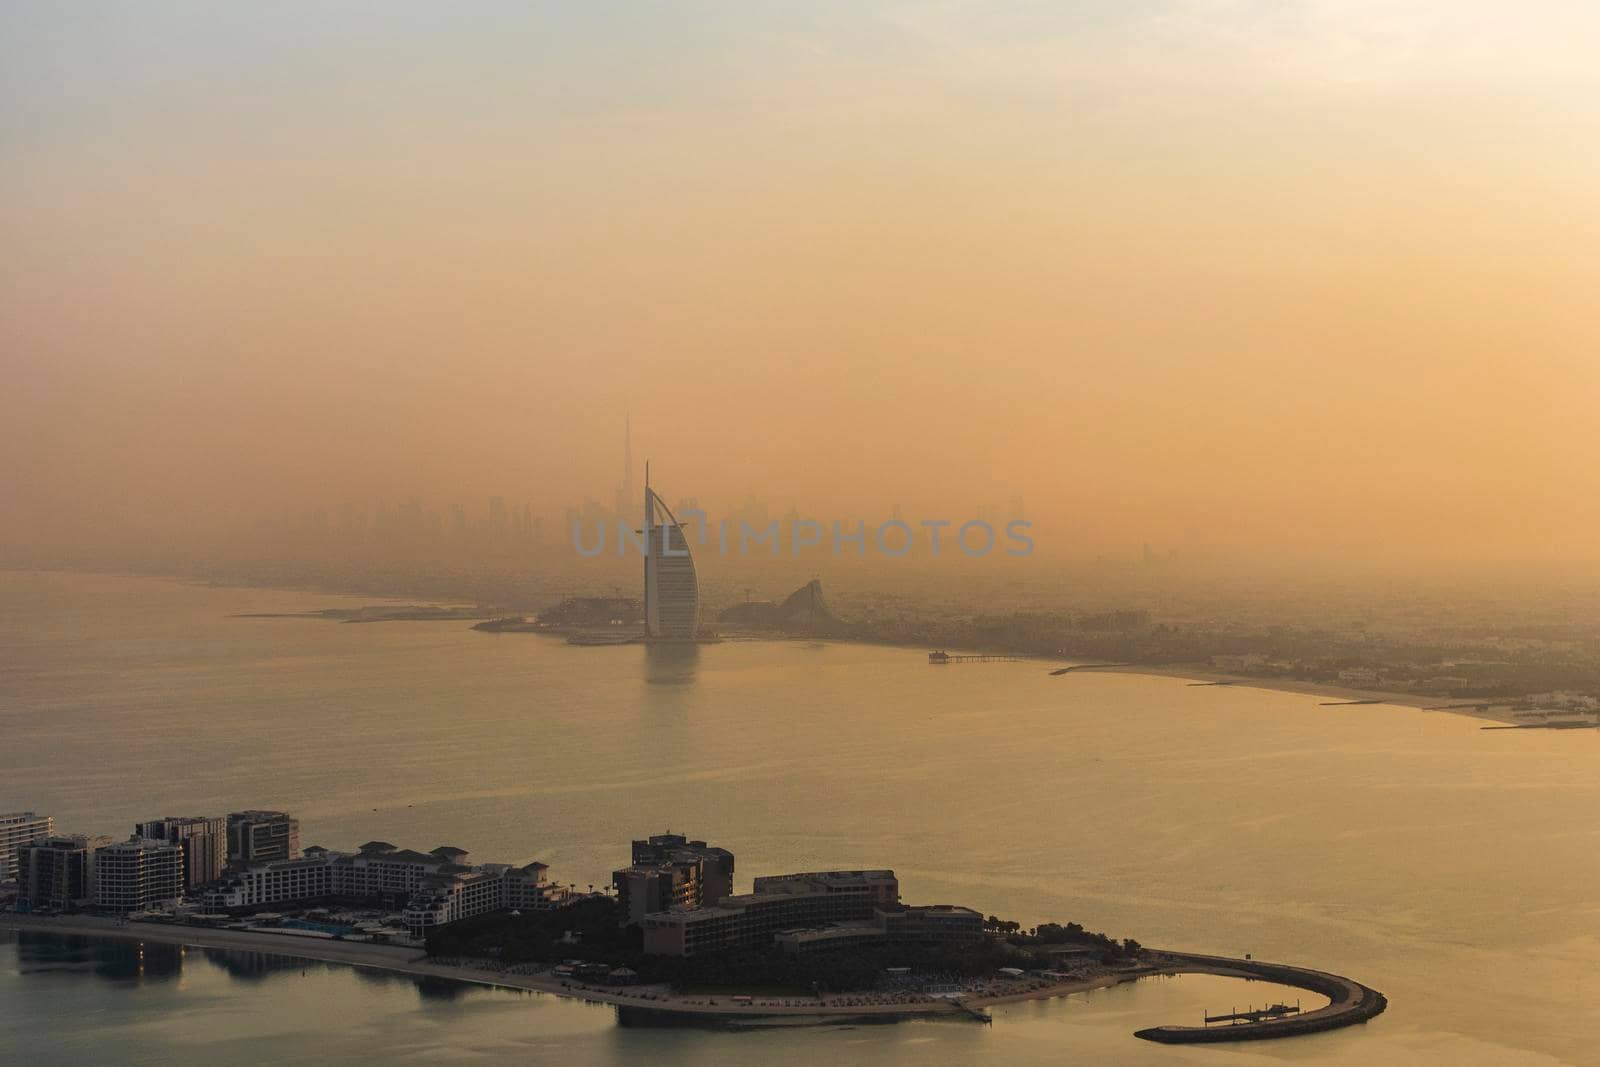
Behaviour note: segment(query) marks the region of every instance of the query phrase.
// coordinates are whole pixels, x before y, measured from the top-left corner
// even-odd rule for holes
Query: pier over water
[[[1328,1006],[1300,1014],[1276,1005],[1271,1009],[1206,1018],[1208,1023],[1227,1020],[1231,1025],[1211,1026],[1160,1026],[1136,1031],[1135,1036],[1155,1042],[1173,1044],[1225,1042],[1289,1037],[1321,1032],[1368,1021],[1385,1011],[1388,1001],[1383,994],[1343,976],[1286,965],[1190,954],[1171,956],[1178,969],[1263,980],[1304,989],[1330,998]]]

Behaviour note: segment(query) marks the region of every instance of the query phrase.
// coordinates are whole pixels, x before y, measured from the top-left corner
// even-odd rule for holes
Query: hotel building
[[[878,910],[899,908],[899,884],[892,870],[814,872],[757,878],[752,893],[725,897],[713,907],[677,909],[645,916],[641,924],[644,931],[644,952],[684,956],[771,944],[779,932],[834,923],[871,921]]]
[[[269,862],[229,871],[223,879],[205,890],[202,897],[205,910],[210,912],[243,911],[279,903],[328,899],[335,895],[331,860],[339,854],[313,848],[302,858]]]
[[[699,596],[696,571],[687,539],[679,522],[665,503],[650,486],[647,464],[644,498],[645,518],[643,532],[646,538],[644,588],[644,602],[648,636],[653,640],[672,641],[693,641],[698,631]]]
[[[880,943],[934,945],[943,944],[980,943],[984,937],[982,914],[969,908],[949,905],[907,906],[894,910],[877,910],[871,919],[857,922],[831,923],[779,932],[773,942],[785,951],[803,952],[840,947],[852,944]]]
[[[408,903],[403,914],[404,923],[411,937],[422,940],[432,929],[479,915],[508,910],[539,910],[557,907],[566,899],[567,891],[546,881],[547,865],[536,862],[520,867],[489,863],[475,868],[443,870],[427,877]]]
[[[678,907],[693,908],[713,905],[731,894],[735,858],[729,850],[709,846],[705,841],[691,841],[682,835],[664,834],[632,842],[632,866],[613,872],[613,882],[621,907],[621,921],[624,925],[641,923],[646,915]]]

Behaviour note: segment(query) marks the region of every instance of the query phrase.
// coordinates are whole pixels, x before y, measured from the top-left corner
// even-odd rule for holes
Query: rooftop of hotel
[[[871,870],[839,870],[802,872],[756,877],[757,883],[797,882],[819,882],[832,885],[861,884],[895,879],[895,871],[886,869],[875,869]]]

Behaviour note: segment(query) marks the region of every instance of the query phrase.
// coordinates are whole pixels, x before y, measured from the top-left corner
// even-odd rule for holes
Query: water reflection
[[[699,645],[692,642],[645,644],[644,679],[648,684],[661,685],[684,685],[693,683],[700,655]]]
[[[429,976],[414,979],[419,996],[425,1000],[443,1002],[459,1001],[475,989],[463,983]]]
[[[111,982],[170,981],[181,976],[186,949],[176,945],[130,941],[97,940],[84,937],[20,932],[17,936],[17,954],[20,974],[55,972],[86,974]]]
[[[224,972],[231,978],[241,981],[259,981],[281,974],[296,971],[305,971],[309,968],[320,968],[324,966],[281,955],[241,950],[207,948],[202,950],[206,961]]]
[[[256,984],[285,974],[318,975],[337,973],[351,977],[358,984],[374,988],[412,987],[423,1000],[439,1002],[457,1001],[475,991],[474,985],[428,976],[415,976],[368,968],[339,966],[255,951],[212,948],[193,948],[165,943],[93,938],[75,935],[21,931],[14,934],[19,975],[53,974],[91,977],[114,983],[137,981],[171,981],[182,977],[186,960],[193,953],[197,963],[203,961],[234,982]]]

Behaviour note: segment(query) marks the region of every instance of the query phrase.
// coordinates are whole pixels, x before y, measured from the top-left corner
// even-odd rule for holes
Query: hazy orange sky
[[[1125,543],[1502,558],[1553,551],[1593,560],[1600,509],[1600,196],[1600,8],[1592,3],[1358,0],[849,3],[11,3],[0,7],[0,493],[0,543],[209,523],[215,516],[419,497],[433,504],[529,499],[551,519],[584,496],[607,501],[620,476],[623,414],[669,497],[695,495],[716,510],[752,493],[816,516],[966,516],[1021,496],[1056,548]]]

